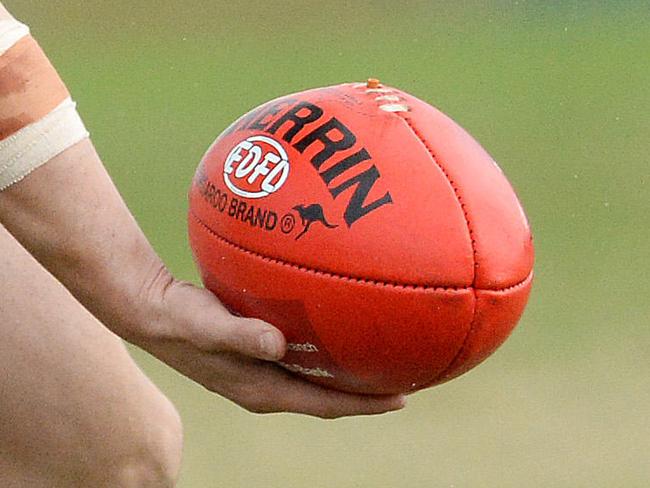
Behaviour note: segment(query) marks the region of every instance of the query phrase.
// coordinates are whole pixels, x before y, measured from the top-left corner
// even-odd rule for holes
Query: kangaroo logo
[[[313,223],[318,222],[322,223],[326,228],[335,228],[339,226],[331,224],[326,220],[322,206],[318,203],[305,206],[302,204],[294,206],[293,209],[297,211],[301,219],[302,224],[304,227],[302,231],[298,235],[295,240],[297,240],[305,234]]]

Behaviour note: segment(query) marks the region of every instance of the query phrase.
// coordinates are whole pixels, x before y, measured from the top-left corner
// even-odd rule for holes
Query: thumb
[[[281,359],[286,351],[286,342],[284,336],[279,330],[263,321],[257,319],[236,317],[231,315],[221,323],[215,326],[211,333],[216,349],[223,352],[232,352],[260,359],[273,361]]]
[[[283,357],[286,351],[286,342],[282,332],[262,320],[233,316],[212,292],[185,282],[177,282],[166,290],[166,301],[178,323],[185,324],[182,328],[187,339],[198,348],[207,352],[232,352],[255,358],[274,361]]]

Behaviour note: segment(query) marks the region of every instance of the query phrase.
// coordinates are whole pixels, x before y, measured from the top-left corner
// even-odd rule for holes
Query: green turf
[[[469,1],[455,2],[323,2],[288,0],[281,2],[132,2],[7,0],[4,4],[29,23],[70,86],[111,175],[157,250],[181,278],[197,279],[185,237],[186,191],[198,159],[215,136],[237,115],[270,98],[300,89],[376,76],[440,107],[474,134],[507,172],[527,210],[537,241],[537,279],[528,310],[518,330],[495,356],[471,373],[447,385],[414,395],[406,412],[379,418],[325,422],[294,416],[255,417],[206,392],[145,355],[134,353],[143,366],[178,406],[186,424],[187,446],[181,487],[355,488],[430,487],[646,487],[650,481],[650,338],[649,323],[650,157],[650,14],[646,2]]]

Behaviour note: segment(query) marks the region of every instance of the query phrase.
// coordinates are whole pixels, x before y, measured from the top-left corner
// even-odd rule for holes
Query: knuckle
[[[282,408],[279,408],[278,402],[274,401],[274,395],[270,392],[266,391],[257,384],[241,384],[230,390],[225,396],[233,401],[248,412],[255,414],[266,414],[284,411]]]
[[[153,261],[150,265],[146,272],[139,283],[137,295],[141,300],[147,303],[152,303],[159,307],[165,300],[167,292],[176,282],[164,264],[159,261]]]
[[[319,417],[325,420],[334,420],[342,417],[346,415],[344,414],[337,409],[336,410],[331,408],[323,411],[319,412],[318,417]]]
[[[250,406],[244,408],[250,413],[262,415],[265,414],[272,413],[270,410],[262,406],[254,405]]]
[[[255,414],[265,414],[274,413],[278,411],[278,410],[265,401],[262,401],[258,399],[248,399],[250,400],[243,402],[239,404],[248,411]]]
[[[257,414],[266,414],[282,412],[288,410],[282,405],[281,401],[273,391],[265,387],[260,388],[259,385],[247,385],[243,398],[243,407],[250,412]]]

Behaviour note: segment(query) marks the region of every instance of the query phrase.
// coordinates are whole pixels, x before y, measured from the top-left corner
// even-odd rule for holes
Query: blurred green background
[[[413,395],[406,411],[381,417],[324,421],[292,415],[255,416],[208,392],[135,349],[136,359],[178,406],[186,425],[186,452],[180,487],[350,488],[357,487],[650,487],[650,250],[650,9],[646,1],[462,1],[442,3],[427,1],[316,2],[295,0],[255,2],[192,1],[6,0],[4,4],[30,26],[69,85],[111,175],[156,249],[179,277],[197,280],[186,238],[186,192],[197,162],[216,135],[241,113],[266,100],[293,91],[374,76],[419,96],[445,111],[467,128],[495,157],[514,184],[532,222],[537,247],[537,279],[527,312],[510,340],[483,366],[448,384]]]

